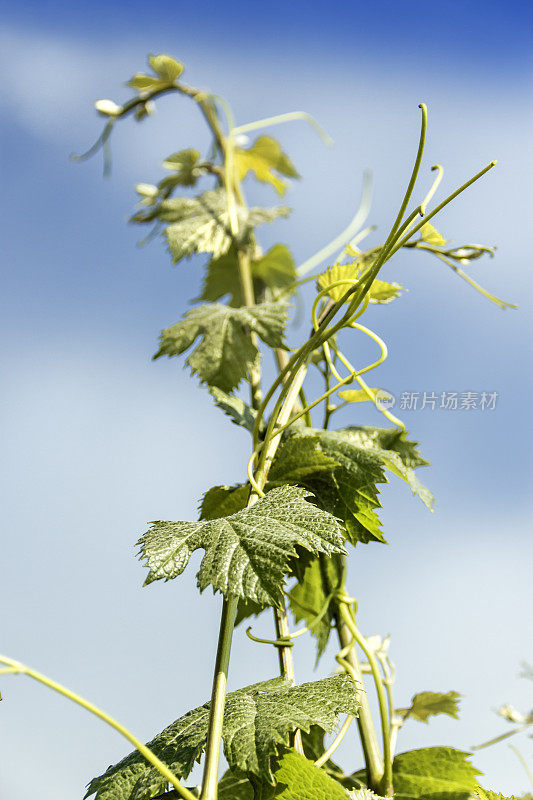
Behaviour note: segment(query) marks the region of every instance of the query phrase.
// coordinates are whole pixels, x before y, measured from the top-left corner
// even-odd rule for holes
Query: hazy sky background
[[[496,411],[405,411],[402,418],[432,464],[421,476],[438,497],[433,516],[397,481],[383,489],[383,519],[390,546],[363,546],[352,559],[349,587],[358,598],[363,633],[392,633],[392,656],[398,667],[397,701],[405,706],[417,690],[462,692],[462,719],[437,718],[427,726],[412,722],[401,733],[399,750],[446,743],[464,749],[507,729],[490,709],[509,701],[526,712],[531,706],[531,685],[516,678],[522,658],[533,662],[531,611],[531,255],[531,9],[527,2],[442,2],[406,7],[397,3],[220,3],[114,2],[1,4],[3,258],[2,325],[3,523],[0,651],[28,663],[92,699],[146,739],[209,695],[221,598],[194,594],[198,552],[181,580],[142,589],[143,569],[134,557],[134,543],[151,519],[194,519],[198,500],[211,485],[241,480],[249,454],[248,436],[227,421],[177,360],[149,363],[159,330],[176,321],[199,290],[204,258],[172,266],[161,242],[137,249],[141,232],[125,224],[135,202],[134,183],[159,179],[163,157],[186,146],[208,145],[200,115],[186,99],[163,98],[152,120],[120,123],[113,137],[113,178],[103,182],[101,157],[77,167],[67,157],[86,148],[102,128],[91,104],[98,97],[127,98],[123,82],[144,66],[147,52],[169,52],[186,63],[186,80],[228,97],[239,123],[299,108],[314,114],[336,141],[330,151],[303,122],[275,130],[305,179],[293,184],[286,200],[295,210],[290,220],[260,231],[264,247],[281,240],[301,262],[345,227],[358,204],[363,168],[373,169],[374,199],[371,220],[380,227],[368,244],[377,244],[397,210],[417,146],[420,100],[429,105],[429,137],[418,197],[424,197],[435,161],[446,167],[441,197],[496,157],[500,165],[444,213],[436,225],[457,245],[472,241],[498,246],[497,256],[470,270],[474,278],[521,308],[502,312],[433,260],[418,253],[399,253],[384,274],[410,290],[392,305],[373,309],[371,324],[389,343],[390,357],[374,383],[393,391],[498,391]],[[2,678],[0,795],[13,800],[78,800],[88,780],[129,751],[127,744],[93,717],[21,676]],[[527,791],[527,777],[504,743],[475,757],[486,786],[509,794]],[[237,631],[229,681],[235,688],[276,674],[276,653],[250,642]],[[299,640],[295,652],[298,681],[329,674],[331,659],[312,672],[312,642]],[[338,424],[383,423],[374,410],[339,414]],[[273,206],[278,200],[269,187],[246,186],[250,201]],[[532,764],[533,742],[524,737],[520,749]],[[359,767],[348,744],[343,749],[346,766]],[[354,339],[353,359],[368,355]],[[270,636],[270,619],[255,628]]]

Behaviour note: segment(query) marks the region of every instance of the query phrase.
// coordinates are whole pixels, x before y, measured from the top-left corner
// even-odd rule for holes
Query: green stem
[[[223,600],[223,605],[213,683],[207,744],[201,796],[202,800],[216,800],[217,794],[219,762],[226,694],[227,681],[232,639],[236,615],[239,601],[237,597],[231,597]]]
[[[116,720],[93,704],[57,682],[21,663],[4,656],[0,656],[0,663],[6,664],[9,672],[27,675],[76,703],[107,723],[130,742],[146,759],[175,789],[179,796],[185,800],[197,800],[196,796],[179,782],[177,778],[167,766],[145,745],[139,740],[126,728]]]
[[[383,760],[380,750],[369,706],[362,673],[355,649],[352,645],[353,640],[348,628],[341,618],[340,605],[334,598],[333,603],[333,615],[339,643],[342,649],[350,648],[345,658],[350,663],[352,676],[361,688],[360,701],[360,707],[358,711],[357,724],[365,762],[366,777],[368,788],[378,792],[384,769]]]
[[[340,607],[341,617],[352,635],[367,657],[375,683],[378,700],[382,732],[384,763],[383,777],[380,783],[379,790],[386,796],[391,796],[393,791],[392,780],[392,761],[390,737],[390,722],[387,709],[387,701],[384,689],[380,668],[373,652],[368,647],[364,638],[358,630],[355,620],[355,616],[351,608],[347,603],[341,602]]]

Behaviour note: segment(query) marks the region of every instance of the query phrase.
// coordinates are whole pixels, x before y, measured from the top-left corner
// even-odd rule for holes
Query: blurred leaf
[[[351,389],[347,390],[342,390],[338,392],[338,396],[350,403],[359,402],[373,402],[372,399],[364,389],[354,390]],[[376,394],[377,399],[385,401],[393,396],[385,390],[380,388],[372,388],[371,391]]]
[[[459,702],[460,694],[454,691],[443,693],[437,693],[426,691],[413,696],[410,708],[402,708],[396,709],[396,713],[403,717],[404,719],[411,718],[427,723],[429,717],[434,715],[445,714],[458,719]]]
[[[237,176],[239,181],[243,180],[250,171],[254,173],[256,179],[261,182],[270,183],[281,196],[285,193],[286,185],[284,181],[274,174],[276,172],[285,176],[296,178],[300,177],[297,172],[277,141],[269,136],[260,136],[249,149],[236,148],[234,153]]]
[[[184,66],[173,58],[165,54],[160,54],[158,55],[151,55],[148,60],[151,67],[162,79],[170,83],[174,82],[183,72]]]
[[[169,156],[162,164],[165,169],[175,172],[175,175],[171,176],[171,181],[176,185],[192,186],[196,183],[199,171],[197,165],[199,158],[199,152],[190,148],[175,153]]]
[[[443,246],[448,242],[437,230],[431,223],[427,222],[422,227],[420,230],[420,236],[423,241],[435,246]]]

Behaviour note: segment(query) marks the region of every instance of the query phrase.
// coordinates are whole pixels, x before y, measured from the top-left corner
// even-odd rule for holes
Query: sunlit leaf
[[[284,486],[270,492],[254,505],[226,517],[196,522],[175,522],[159,521],[152,523],[152,527],[140,540],[141,556],[149,570],[145,585],[159,579],[170,580],[180,575],[186,567],[193,552],[199,548],[205,551],[197,577],[200,591],[209,586],[227,596],[232,595],[264,605],[277,605],[281,604],[284,581],[300,548],[316,555],[321,552],[329,555],[344,552],[342,532],[337,520],[308,501],[309,492],[294,486]]]
[[[250,171],[254,173],[257,180],[271,184],[279,194],[283,195],[286,189],[286,183],[274,173],[298,179],[299,176],[293,165],[276,140],[267,136],[260,136],[249,149],[235,148],[234,157],[238,180],[243,180]]]
[[[422,227],[420,230],[420,236],[423,241],[429,244],[436,246],[443,246],[448,242],[437,230],[431,223],[427,222]]]
[[[250,686],[227,695],[222,734],[226,759],[233,769],[256,774],[273,784],[272,761],[278,753],[278,747],[289,747],[291,732],[298,728],[308,731],[311,725],[317,725],[329,732],[335,727],[339,713],[357,714],[358,704],[355,683],[347,676],[339,675],[316,682],[294,686],[280,678]],[[168,766],[178,778],[186,778],[203,753],[207,741],[210,705],[206,703],[173,723],[148,743],[148,747]],[[165,789],[166,782],[137,750],[90,782],[86,797],[96,793],[95,800],[147,800]]]

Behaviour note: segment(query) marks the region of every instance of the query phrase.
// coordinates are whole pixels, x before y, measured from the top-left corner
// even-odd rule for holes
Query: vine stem
[[[19,662],[4,656],[0,656],[0,663],[8,665],[6,670],[1,669],[0,673],[7,673],[24,674],[43,684],[81,706],[108,724],[128,740],[146,759],[175,789],[179,796],[185,800],[197,800],[196,796],[180,783],[178,779],[164,763],[145,745],[120,723],[108,714],[100,709],[91,702],[83,698],[72,691],[46,676]]]
[[[379,665],[372,650],[368,647],[364,638],[359,631],[356,624],[354,614],[350,606],[344,602],[340,602],[340,609],[341,618],[357,643],[363,651],[368,660],[371,669],[377,692],[382,733],[384,764],[383,776],[378,789],[386,796],[392,796],[393,789],[392,784],[392,761],[390,735],[390,723],[387,708],[387,702]]]

